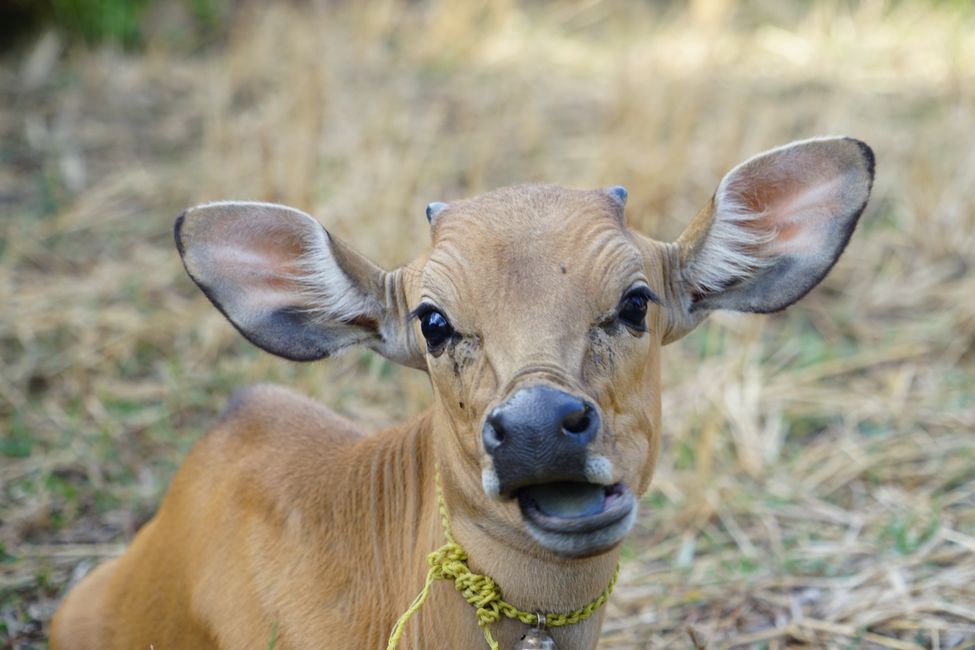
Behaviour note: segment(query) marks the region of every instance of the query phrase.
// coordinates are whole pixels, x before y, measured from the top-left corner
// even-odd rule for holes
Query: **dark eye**
[[[443,345],[452,335],[454,331],[447,319],[441,312],[431,308],[420,315],[420,319],[421,331],[427,343],[428,349],[436,349]]]
[[[632,330],[639,332],[644,332],[647,330],[646,323],[646,318],[648,302],[654,299],[654,295],[647,287],[638,287],[629,291],[625,294],[620,302],[618,310],[618,318],[623,324]]]

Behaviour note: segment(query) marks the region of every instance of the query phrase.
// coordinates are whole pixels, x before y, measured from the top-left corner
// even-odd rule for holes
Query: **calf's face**
[[[496,528],[510,528],[507,538],[572,555],[596,553],[617,543],[633,523],[635,496],[646,488],[656,456],[659,421],[659,351],[664,325],[664,252],[629,231],[624,222],[625,189],[581,191],[548,186],[519,186],[443,206],[433,215],[430,253],[413,265],[407,284],[412,320],[423,345],[435,395],[441,445],[469,471],[480,473],[485,502],[482,510]]]
[[[506,188],[473,199],[433,204],[427,209],[432,244],[415,262],[385,273],[334,238],[309,216],[281,205],[218,202],[189,210],[177,220],[176,241],[190,275],[244,336],[270,352],[300,361],[324,357],[352,344],[365,344],[395,361],[429,371],[434,392],[434,433],[446,473],[480,486],[473,498],[486,527],[526,551],[577,557],[603,553],[619,543],[634,523],[637,496],[648,488],[656,459],[660,433],[660,347],[685,335],[713,309],[765,312],[783,309],[823,279],[844,248],[867,201],[873,176],[873,155],[864,144],[844,137],[803,141],[759,155],[733,169],[677,242],[661,244],[626,227],[626,191],[619,187],[585,191],[538,184]]]

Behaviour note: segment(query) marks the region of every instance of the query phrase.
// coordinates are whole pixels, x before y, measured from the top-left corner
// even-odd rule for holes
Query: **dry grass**
[[[171,219],[187,204],[227,197],[283,201],[311,211],[333,230],[388,267],[409,259],[427,237],[424,204],[530,179],[580,186],[627,185],[630,221],[660,238],[675,236],[733,163],[764,148],[815,134],[847,133],[867,140],[877,152],[878,177],[870,207],[846,254],[826,282],[799,306],[771,318],[720,315],[665,352],[665,450],[606,619],[604,648],[975,648],[975,52],[975,19],[965,3],[751,2],[734,12],[720,0],[670,12],[609,1],[522,7],[503,0],[457,3],[388,2],[336,8],[282,4],[238,12],[224,45],[191,56],[156,38],[142,55],[74,50],[59,58],[54,40],[0,61],[0,431],[0,639],[15,647],[43,647],[44,627],[69,577],[119,549],[154,509],[180,459],[236,386],[259,380],[284,382],[376,427],[424,409],[429,400],[425,376],[360,352],[309,367],[276,360],[244,344],[185,277],[170,240]]]

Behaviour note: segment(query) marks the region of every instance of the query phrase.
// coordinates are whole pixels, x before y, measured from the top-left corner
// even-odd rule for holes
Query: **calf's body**
[[[53,648],[105,649],[114,648],[268,648],[273,636],[276,648],[385,648],[391,627],[424,583],[427,554],[444,543],[435,497],[429,413],[406,424],[368,436],[326,408],[281,387],[262,385],[238,393],[218,426],[198,442],[179,471],[156,517],[139,532],[126,554],[101,566],[65,599],[51,637]],[[563,611],[579,605],[564,596],[579,591],[570,581],[590,579],[592,598],[602,590],[615,566],[615,556],[579,562],[582,575],[567,575],[563,566],[549,566],[532,557],[495,557],[487,551],[484,566],[473,566],[497,577],[509,598],[542,611]],[[429,602],[407,629],[400,647],[432,649],[476,648],[485,643],[468,604],[455,595],[452,584],[437,583]],[[598,635],[599,619],[565,630],[564,647],[591,647]],[[453,527],[467,548],[492,546],[467,518],[454,518]],[[494,630],[502,647],[511,647],[522,633],[507,620]],[[459,513],[466,509],[461,502],[449,497],[450,507]]]
[[[361,344],[399,363],[429,372],[434,395],[432,409],[408,423],[369,436],[323,407],[283,389],[261,385],[237,395],[219,424],[194,447],[160,508],[123,556],[100,567],[69,594],[53,621],[51,639],[56,649],[207,648],[384,648],[396,621],[424,585],[427,555],[446,541],[436,497],[440,480],[454,536],[469,557],[470,570],[493,578],[507,602],[527,612],[560,615],[588,605],[607,588],[618,564],[620,544],[636,518],[637,498],[650,484],[660,442],[660,348],[694,328],[712,309],[773,312],[799,299],[825,276],[844,248],[869,197],[874,161],[867,145],[845,137],[803,141],[756,156],[728,172],[709,203],[675,243],[655,242],[626,226],[625,189],[583,190],[537,185],[504,188],[470,200],[430,204],[431,244],[415,261],[386,273],[330,235],[312,217],[281,205],[223,202],[192,208],[177,219],[176,244],[191,277],[246,338],[274,354],[301,361],[321,358]],[[436,582],[425,605],[405,626],[399,648],[478,648],[486,642],[471,607],[448,582]],[[594,648],[602,621],[602,609],[581,622],[547,631],[562,650]],[[484,625],[502,649],[511,650],[530,627],[505,617]]]

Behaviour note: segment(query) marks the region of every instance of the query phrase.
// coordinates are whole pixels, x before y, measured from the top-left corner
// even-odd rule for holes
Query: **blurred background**
[[[846,254],[821,287],[787,312],[769,317],[718,315],[664,352],[664,445],[658,473],[625,551],[621,582],[609,606],[602,648],[973,648],[975,643],[975,9],[969,1],[870,0],[520,3],[513,0],[332,2],[235,2],[228,0],[4,0],[0,7],[0,647],[44,648],[49,618],[70,581],[119,551],[154,511],[176,467],[237,387],[256,381],[281,381],[374,429],[416,414],[431,400],[427,377],[362,351],[308,366],[275,359],[245,343],[187,279],[171,241],[173,217],[190,204],[228,198],[284,202],[315,214],[333,232],[389,269],[412,258],[428,239],[424,205],[529,180],[588,187],[622,184],[630,190],[629,223],[660,239],[673,238],[708,199],[725,171],[763,149],[819,134],[847,134],[868,141],[878,157],[874,195]]]

